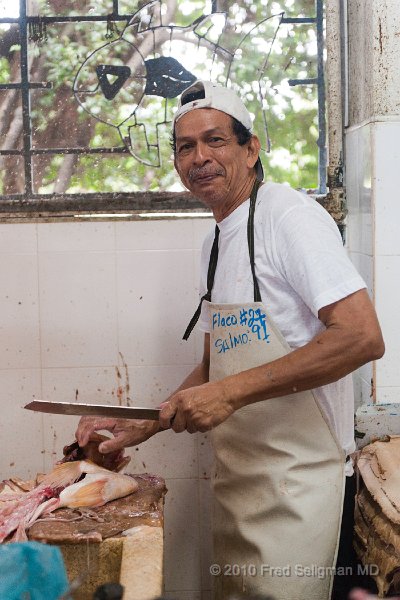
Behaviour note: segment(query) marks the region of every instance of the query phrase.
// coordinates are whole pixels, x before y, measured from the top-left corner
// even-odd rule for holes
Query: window
[[[322,0],[285,0],[206,3],[198,0],[171,3],[163,0],[132,4],[126,0],[21,0],[18,11],[10,0],[0,0],[0,164],[0,216],[23,215],[37,218],[88,213],[133,213],[151,211],[202,211],[202,206],[183,189],[173,169],[169,140],[170,122],[178,94],[193,80],[199,78],[213,79],[237,88],[255,118],[255,130],[260,136],[263,148],[262,158],[268,179],[288,182],[295,187],[325,190],[325,146],[324,89],[322,67],[323,37]]]

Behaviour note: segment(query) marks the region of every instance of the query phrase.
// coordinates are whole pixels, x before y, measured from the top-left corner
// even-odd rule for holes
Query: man
[[[211,431],[215,455],[214,498],[214,542],[215,562],[221,565],[222,574],[216,581],[216,596],[221,599],[240,592],[270,594],[277,600],[324,600],[330,598],[341,519],[345,474],[351,474],[351,463],[345,459],[354,451],[353,426],[353,399],[350,373],[365,363],[383,356],[384,347],[379,325],[364,284],[345,254],[337,227],[326,211],[310,198],[285,186],[262,182],[263,172],[259,157],[260,141],[251,131],[251,118],[245,106],[232,90],[199,80],[183,92],[173,124],[174,164],[184,185],[212,210],[218,227],[205,241],[202,254],[201,303],[186,332],[186,339],[198,318],[205,333],[203,360],[162,406],[159,423],[82,418],[76,436],[82,446],[94,430],[109,429],[116,438],[103,444],[102,451],[138,444],[162,429],[172,427],[175,432]],[[240,565],[240,573],[228,571],[231,565]]]

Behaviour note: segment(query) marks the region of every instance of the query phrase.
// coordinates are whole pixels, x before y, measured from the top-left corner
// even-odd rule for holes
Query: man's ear
[[[256,135],[252,135],[248,143],[247,164],[249,168],[253,168],[255,165],[258,159],[261,148],[261,145],[259,139]]]

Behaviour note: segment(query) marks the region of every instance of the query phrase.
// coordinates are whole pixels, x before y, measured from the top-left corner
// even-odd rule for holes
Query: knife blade
[[[118,418],[154,420],[159,420],[160,409],[156,408],[129,407],[78,403],[58,402],[39,400],[35,399],[24,406],[25,409],[41,412],[64,415],[95,416],[102,416]]]

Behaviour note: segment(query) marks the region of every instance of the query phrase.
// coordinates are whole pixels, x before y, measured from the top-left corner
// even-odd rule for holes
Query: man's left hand
[[[190,433],[209,431],[227,419],[234,411],[234,409],[229,400],[223,386],[220,382],[210,382],[205,384],[176,392],[168,401],[161,404],[160,421],[161,427],[166,428],[171,427],[175,432],[180,433],[186,430]]]
[[[75,434],[78,444],[82,447],[88,443],[91,435],[95,432],[105,430],[111,432],[114,437],[102,442],[98,448],[100,453],[106,454],[115,451],[128,447],[138,445],[148,439],[159,431],[159,425],[158,421],[154,421],[133,419],[121,419],[92,416],[85,416],[80,419],[77,430]]]

